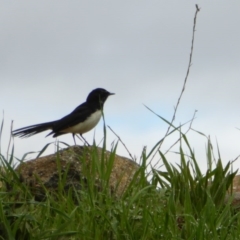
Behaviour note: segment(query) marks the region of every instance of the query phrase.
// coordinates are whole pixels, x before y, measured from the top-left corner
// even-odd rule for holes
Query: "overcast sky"
[[[132,154],[139,158],[143,147],[147,145],[147,150],[151,149],[155,143],[163,137],[168,126],[146,109],[144,104],[166,119],[170,121],[185,78],[190,52],[193,22],[196,1],[128,1],[65,1],[61,0],[9,1],[0,0],[0,62],[1,108],[4,112],[4,132],[2,142],[2,153],[6,155],[11,121],[14,120],[14,129],[33,124],[59,119],[72,111],[75,107],[84,102],[89,92],[94,88],[101,87],[117,94],[108,99],[105,105],[105,114],[106,122],[122,139]],[[192,67],[184,94],[177,113],[176,126],[191,119],[195,110],[198,110],[193,128],[211,136],[215,153],[217,154],[216,143],[217,139],[224,164],[240,155],[240,131],[235,128],[240,128],[240,26],[240,1],[201,1],[198,6],[202,9],[198,14]],[[27,139],[15,139],[15,156],[21,158],[25,152],[38,151],[46,144],[53,141],[51,137],[45,138],[46,132]],[[196,153],[199,163],[203,168],[206,164],[205,151],[206,139],[197,133],[190,132],[188,138]],[[103,136],[103,125],[101,121],[95,129],[96,140],[98,144]],[[179,137],[176,133],[160,148],[164,152]],[[108,129],[108,150],[117,138]],[[58,139],[72,145],[73,141],[70,134]],[[117,154],[129,156],[120,143]],[[94,131],[84,134],[87,141],[92,142]],[[170,154],[169,161],[178,162],[178,155]],[[237,169],[240,165],[240,160],[234,165]],[[55,152],[53,146],[47,153]]]

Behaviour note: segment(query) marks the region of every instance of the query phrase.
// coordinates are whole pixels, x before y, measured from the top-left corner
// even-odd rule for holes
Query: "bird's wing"
[[[85,102],[77,107],[74,111],[62,118],[57,121],[54,122],[53,129],[52,133],[49,134],[60,132],[63,130],[78,124],[79,123],[84,121],[93,113],[97,110],[95,107],[90,105]]]

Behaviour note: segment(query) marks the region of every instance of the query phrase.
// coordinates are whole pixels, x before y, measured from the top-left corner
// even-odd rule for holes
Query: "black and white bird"
[[[59,120],[37,124],[17,129],[12,132],[13,136],[17,136],[22,138],[31,136],[42,132],[48,130],[53,130],[46,136],[52,135],[55,137],[68,133],[72,133],[75,144],[76,146],[75,134],[80,134],[81,137],[86,141],[83,137],[82,134],[87,132],[94,128],[97,124],[102,116],[103,106],[106,100],[110,95],[114,95],[114,93],[111,93],[106,90],[102,88],[97,88],[90,92],[85,102],[80,105],[72,112]]]

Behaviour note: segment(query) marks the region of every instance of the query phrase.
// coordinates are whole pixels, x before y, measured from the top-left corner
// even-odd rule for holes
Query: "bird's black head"
[[[113,95],[115,94],[113,93],[111,93],[106,90],[102,88],[97,88],[90,92],[87,98],[87,102],[90,103],[98,103],[102,106],[108,97],[108,96]]]

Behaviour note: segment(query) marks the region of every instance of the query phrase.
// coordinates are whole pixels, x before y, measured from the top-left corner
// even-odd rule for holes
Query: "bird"
[[[111,93],[106,90],[102,88],[96,88],[89,93],[87,98],[85,102],[81,104],[77,107],[69,114],[58,120],[54,121],[37,124],[32,125],[17,129],[12,131],[12,135],[15,137],[26,138],[45,131],[50,130],[52,131],[45,137],[52,135],[54,138],[64,134],[72,133],[73,139],[76,146],[75,135],[79,133],[82,138],[87,144],[87,141],[83,138],[82,134],[86,133],[95,127],[98,123],[102,115],[103,111],[103,107],[105,102],[110,95],[114,95],[116,93]]]

